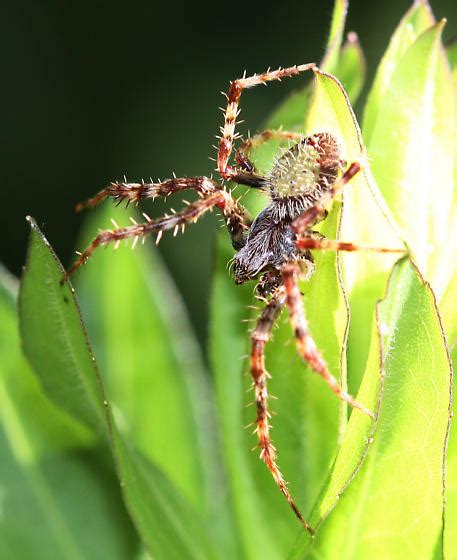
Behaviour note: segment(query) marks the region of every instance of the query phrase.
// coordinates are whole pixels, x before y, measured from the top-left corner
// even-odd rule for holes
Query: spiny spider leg
[[[282,271],[282,275],[286,293],[286,302],[289,309],[291,322],[297,346],[298,352],[314,371],[320,375],[338,397],[353,407],[360,410],[369,416],[374,418],[376,416],[372,412],[356,400],[349,394],[341,388],[334,376],[330,373],[326,364],[315,343],[310,334],[304,310],[298,281],[300,269],[297,263],[290,262],[283,266]]]
[[[174,229],[175,234],[187,224],[194,223],[205,213],[214,207],[218,207],[222,212],[226,220],[233,244],[242,243],[244,232],[248,227],[245,223],[243,210],[227,191],[220,189],[216,189],[195,202],[191,203],[182,212],[154,220],[149,219],[144,223],[100,232],[85,251],[79,257],[63,277],[62,283],[88,259],[97,247],[114,242],[116,247],[122,239],[134,238],[134,245],[138,239],[154,232],[158,233],[159,240],[164,230]]]
[[[387,253],[404,253],[406,248],[390,248],[361,245],[337,240],[329,240],[322,236],[311,235],[309,228],[325,216],[326,210],[325,205],[338,194],[344,186],[359,172],[361,168],[359,163],[352,163],[342,176],[322,198],[295,220],[292,225],[294,231],[297,236],[295,243],[296,247],[303,250],[315,249],[319,250],[354,251],[360,250]]]
[[[158,196],[166,197],[174,193],[186,190],[195,190],[202,198],[214,192],[222,193],[226,200],[223,213],[226,224],[232,239],[232,243],[235,248],[240,248],[244,242],[244,232],[251,224],[252,220],[247,210],[238,202],[214,180],[204,176],[187,178],[175,178],[156,183],[113,183],[101,191],[94,197],[77,206],[77,210],[92,207],[109,197],[120,202],[124,201],[137,203],[142,200],[152,198],[153,200]]]
[[[287,484],[276,462],[276,450],[270,439],[270,414],[268,408],[268,402],[267,379],[269,375],[265,367],[265,345],[269,341],[273,327],[285,303],[285,293],[284,286],[279,286],[272,295],[270,300],[263,309],[251,334],[252,349],[250,359],[250,369],[253,380],[257,412],[256,425],[256,431],[261,451],[260,458],[265,462],[281,492],[285,497],[299,520],[310,533],[314,532],[297,507],[288,489]]]
[[[297,218],[293,222],[292,227],[296,236],[304,233],[316,223],[326,217],[326,206],[342,189],[356,174],[360,172],[361,168],[360,164],[357,162],[353,162],[343,174],[340,179],[335,182],[328,191],[322,195],[320,199]]]
[[[202,176],[203,177],[183,178],[174,178],[162,182],[152,183],[139,183],[113,182],[93,197],[84,202],[77,205],[76,210],[80,211],[87,208],[95,206],[105,199],[111,197],[115,200],[120,202],[124,200],[137,203],[142,200],[151,198],[154,199],[158,196],[166,197],[173,193],[191,189],[195,190],[204,195],[220,188],[216,182],[209,178]]]
[[[239,102],[243,89],[254,87],[261,84],[265,85],[270,81],[280,81],[284,78],[295,76],[316,67],[315,63],[310,63],[272,71],[235,80],[231,82],[227,96],[227,107],[225,113],[225,120],[224,125],[221,131],[222,135],[219,141],[218,156],[217,161],[219,174],[225,179],[232,180],[237,172],[227,165],[232,151],[235,138],[235,129],[236,119],[239,114]]]

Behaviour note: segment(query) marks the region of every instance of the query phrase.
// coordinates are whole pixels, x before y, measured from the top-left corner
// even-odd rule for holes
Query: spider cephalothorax
[[[323,249],[353,251],[361,247],[351,243],[329,240],[312,230],[314,224],[326,218],[326,207],[344,186],[360,169],[359,163],[353,163],[343,172],[344,164],[337,139],[329,132],[320,132],[307,136],[281,130],[266,130],[241,144],[235,154],[235,167],[229,164],[235,138],[235,125],[240,97],[243,89],[292,76],[311,69],[320,72],[313,63],[242,78],[231,82],[227,96],[227,107],[218,149],[218,172],[222,179],[260,189],[269,194],[270,203],[254,220],[225,187],[209,177],[175,178],[155,183],[113,183],[77,209],[93,206],[108,197],[129,203],[191,189],[197,191],[199,198],[180,212],[155,220],[144,214],[145,223],[100,232],[64,276],[63,282],[88,259],[98,246],[114,243],[115,247],[124,239],[133,239],[132,247],[141,238],[143,242],[148,234],[157,233],[157,243],[165,230],[171,229],[176,233],[187,224],[196,222],[206,212],[217,206],[224,218],[236,253],[233,260],[235,281],[239,284],[257,278],[256,294],[266,303],[251,334],[252,347],[250,361],[256,404],[256,426],[261,458],[267,465],[276,483],[299,519],[309,532],[314,531],[301,514],[276,463],[276,450],[270,439],[270,414],[268,410],[267,371],[265,367],[264,348],[270,338],[273,327],[283,307],[287,305],[298,352],[314,371],[319,374],[337,396],[372,417],[371,412],[342,389],[330,372],[310,334],[305,316],[298,282],[300,277],[308,278],[314,269],[310,249]],[[249,157],[250,149],[273,137],[294,142],[279,158],[268,176],[259,175]],[[389,252],[399,250],[377,248],[373,250]]]

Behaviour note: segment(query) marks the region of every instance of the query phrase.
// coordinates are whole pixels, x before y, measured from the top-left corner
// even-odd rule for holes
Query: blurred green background
[[[213,2],[165,2],[158,5],[150,1],[75,2],[29,1],[5,4],[1,38],[3,55],[2,116],[3,148],[1,152],[2,213],[1,260],[17,275],[24,260],[28,230],[24,215],[33,214],[65,264],[70,263],[84,215],[74,214],[74,205],[114,179],[168,178],[173,171],[178,175],[210,174],[214,164],[207,158],[216,154],[211,146],[223,118],[218,108],[224,103],[220,91],[226,89],[229,81],[247,69],[248,73],[322,59],[334,1],[245,2],[241,3]],[[205,342],[208,293],[212,258],[212,239],[219,223],[211,215],[176,239],[166,234],[159,248],[182,293],[201,341]],[[368,83],[398,21],[410,4],[409,0],[373,2],[358,0],[350,3],[347,30],[357,31],[368,61]],[[242,99],[244,130],[255,131],[285,93],[304,83],[297,79],[248,92]],[[435,0],[432,7],[437,18],[448,17],[447,39],[457,32],[457,0]],[[145,205],[153,216],[165,211],[163,203]]]

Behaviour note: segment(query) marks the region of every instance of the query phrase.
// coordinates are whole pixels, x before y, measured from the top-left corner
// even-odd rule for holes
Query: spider
[[[398,252],[402,250],[362,246],[325,238],[311,228],[327,216],[326,207],[361,169],[360,163],[355,162],[346,167],[338,141],[332,133],[318,132],[308,136],[282,130],[266,130],[241,143],[235,153],[235,165],[228,164],[236,141],[235,127],[241,94],[244,89],[294,76],[309,70],[319,71],[314,63],[270,71],[249,77],[244,76],[231,82],[226,98],[225,120],[218,146],[217,167],[220,178],[267,192],[270,204],[253,220],[245,209],[222,184],[209,177],[175,178],[155,183],[113,182],[94,197],[77,206],[77,210],[94,206],[108,197],[129,203],[187,190],[195,190],[200,197],[180,212],[154,220],[144,213],[145,222],[111,230],[101,231],[65,274],[62,283],[86,261],[97,247],[113,243],[116,249],[122,240],[133,238],[132,246],[149,234],[156,233],[158,243],[165,230],[173,229],[175,235],[188,224],[197,222],[200,217],[215,207],[221,211],[236,252],[232,263],[235,282],[239,284],[257,280],[256,293],[264,305],[251,336],[250,372],[252,376],[256,407],[256,431],[260,455],[296,516],[309,532],[314,532],[296,505],[277,463],[277,453],[270,437],[270,419],[264,351],[282,309],[287,305],[298,352],[303,359],[329,386],[336,396],[371,417],[373,413],[343,390],[328,368],[309,331],[299,286],[299,277],[309,279],[315,268],[310,250],[334,250],[351,251],[367,249],[383,252]],[[285,139],[293,142],[277,160],[270,174],[266,176],[259,174],[248,156],[250,150],[272,138]]]

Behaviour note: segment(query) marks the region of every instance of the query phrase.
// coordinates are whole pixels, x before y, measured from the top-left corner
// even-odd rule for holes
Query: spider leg
[[[340,192],[344,185],[348,183],[360,170],[360,163],[352,163],[341,177],[323,196],[318,202],[307,210],[293,222],[292,227],[297,237],[295,243],[297,248],[303,250],[315,249],[320,250],[330,250],[351,252],[360,250],[385,253],[404,253],[406,248],[390,248],[362,245],[336,240],[330,240],[308,229],[326,216],[326,212],[325,205]]]
[[[105,199],[110,197],[119,202],[124,201],[137,203],[144,199],[155,198],[159,196],[166,197],[176,192],[180,192],[186,190],[194,190],[203,196],[221,188],[216,182],[207,177],[203,177],[181,178],[173,178],[162,182],[152,183],[147,183],[143,182],[139,183],[113,182],[93,197],[84,202],[77,205],[76,210],[78,211],[95,206]]]
[[[290,318],[296,341],[296,345],[299,353],[315,372],[319,374],[339,398],[355,408],[360,410],[369,416],[374,418],[374,414],[345,391],[341,387],[335,378],[329,371],[324,359],[318,349],[310,334],[305,314],[298,282],[300,269],[296,262],[291,262],[284,265],[282,269],[282,273],[286,294],[286,302],[290,312]]]
[[[223,216],[232,239],[232,243],[235,248],[240,248],[244,243],[244,234],[252,222],[251,218],[247,210],[216,182],[208,177],[202,176],[190,178],[175,178],[156,183],[112,183],[100,192],[96,196],[77,206],[77,211],[94,206],[109,197],[120,202],[124,201],[137,203],[144,199],[154,199],[158,196],[166,197],[171,194],[185,190],[195,190],[202,199],[217,192],[224,199]]]
[[[287,484],[276,462],[276,449],[273,445],[270,438],[270,425],[269,420],[271,416],[268,407],[267,379],[269,375],[265,367],[265,358],[264,349],[271,336],[272,329],[285,303],[285,294],[284,287],[280,286],[272,295],[270,300],[263,309],[251,334],[252,348],[250,358],[250,369],[253,380],[257,413],[256,422],[256,432],[258,437],[260,450],[260,457],[266,464],[281,492],[285,497],[297,517],[309,532],[313,534],[313,530],[304,518],[295,503],[288,489]]]
[[[358,162],[353,162],[343,174],[340,179],[335,182],[328,191],[326,191],[318,201],[297,218],[294,221],[292,225],[294,231],[297,236],[304,233],[316,223],[324,218],[326,214],[326,206],[359,171],[360,173],[361,167]]]
[[[232,237],[232,244],[241,243],[246,227],[243,215],[237,203],[226,190],[219,189],[204,196],[199,200],[189,204],[183,211],[162,217],[156,220],[152,220],[146,216],[147,222],[117,229],[101,231],[65,274],[62,280],[62,284],[86,261],[99,246],[115,243],[115,249],[122,240],[133,238],[134,246],[138,240],[154,232],[158,234],[157,238],[159,241],[163,231],[173,229],[175,234],[187,224],[194,223],[205,213],[215,207],[219,208],[225,217],[229,231]]]
[[[385,253],[405,253],[405,248],[393,248],[377,247],[365,245],[360,245],[349,242],[335,240],[331,240],[326,238],[313,238],[306,235],[295,240],[295,246],[300,249],[334,250],[335,251],[357,251],[361,250]]]
[[[232,151],[235,138],[235,129],[236,119],[239,113],[239,102],[243,89],[250,88],[262,84],[266,84],[271,81],[281,81],[283,78],[295,76],[301,73],[309,70],[315,68],[315,64],[311,63],[267,72],[262,74],[245,77],[231,81],[227,96],[227,107],[225,113],[225,121],[221,131],[222,135],[219,141],[218,156],[217,160],[219,173],[222,178],[231,180],[236,172],[232,168],[227,165]]]

